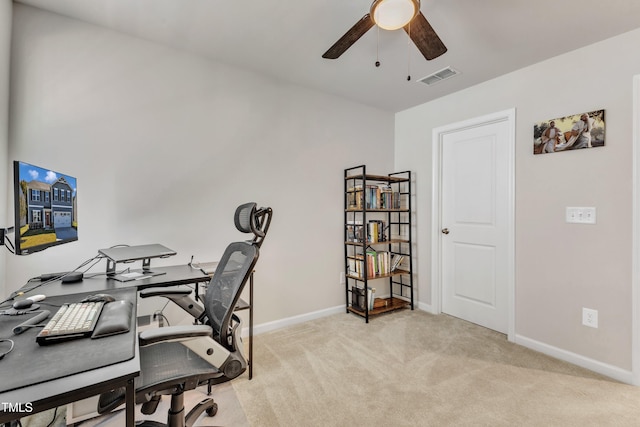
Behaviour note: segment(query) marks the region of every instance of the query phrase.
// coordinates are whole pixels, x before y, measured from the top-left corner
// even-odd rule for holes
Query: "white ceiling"
[[[371,0],[119,0],[14,0],[22,3],[109,28],[278,78],[288,82],[334,94],[385,110],[400,111],[563,53],[640,27],[640,0],[422,0],[421,10],[447,47],[449,52],[430,62],[424,59],[402,30],[390,32],[373,28],[336,60],[323,59],[321,55],[370,9]],[[431,86],[417,82],[423,77],[448,66],[460,71],[459,75]],[[637,47],[629,46],[629,54],[637,54]],[[382,65],[378,69],[373,65],[378,57]],[[407,81],[408,69],[412,79]]]

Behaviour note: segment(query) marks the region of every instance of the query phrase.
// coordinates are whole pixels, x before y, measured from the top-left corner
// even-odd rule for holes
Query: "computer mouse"
[[[33,303],[44,300],[47,296],[40,294],[36,295],[30,296],[24,299],[18,300],[13,303],[13,308],[18,310],[22,310],[31,308],[33,310],[38,308],[40,306],[33,307]]]
[[[13,308],[16,309],[24,309],[29,308],[33,305],[34,301],[30,299],[22,299],[24,300],[19,300],[14,302],[13,304]]]
[[[113,296],[106,294],[95,294],[86,297],[80,302],[104,302],[106,303],[111,302],[116,300]]]

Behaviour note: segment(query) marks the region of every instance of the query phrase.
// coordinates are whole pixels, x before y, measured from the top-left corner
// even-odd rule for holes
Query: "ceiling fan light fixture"
[[[420,8],[419,0],[375,0],[371,7],[370,14],[376,25],[385,30],[396,30],[401,28],[408,24],[418,13]]]

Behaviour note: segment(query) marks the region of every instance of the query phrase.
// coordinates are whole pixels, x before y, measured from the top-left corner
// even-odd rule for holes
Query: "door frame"
[[[445,135],[459,131],[499,122],[507,122],[509,126],[508,135],[508,144],[507,166],[508,170],[507,221],[508,244],[507,275],[508,299],[508,327],[507,339],[515,343],[515,108],[506,110],[434,128],[432,134],[432,218],[431,233],[432,237],[431,260],[431,301],[433,314],[442,314],[442,279],[441,264],[442,260],[441,207],[442,199],[441,195],[442,183],[442,144]]]
[[[631,348],[632,352],[631,356],[632,362],[631,383],[636,386],[640,386],[640,337],[638,336],[640,333],[640,261],[638,258],[640,255],[640,218],[637,217],[640,215],[640,172],[639,168],[640,162],[640,74],[633,77],[633,89],[632,148],[633,152],[632,159],[632,173],[633,179],[632,202],[632,317],[632,339]]]

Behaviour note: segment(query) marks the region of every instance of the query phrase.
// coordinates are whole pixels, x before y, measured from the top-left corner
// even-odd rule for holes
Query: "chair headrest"
[[[271,221],[272,211],[271,207],[265,207],[257,208],[257,204],[254,202],[250,202],[238,206],[235,213],[234,220],[236,228],[241,232],[246,233],[253,233],[255,237],[251,240],[259,247],[261,246],[263,240],[267,233]]]

